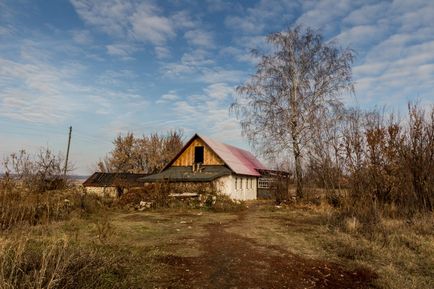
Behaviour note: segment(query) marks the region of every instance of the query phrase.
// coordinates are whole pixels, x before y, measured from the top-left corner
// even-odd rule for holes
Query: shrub
[[[167,207],[175,207],[185,205],[191,207],[199,204],[198,201],[191,197],[182,197],[182,193],[194,193],[199,196],[209,194],[216,194],[215,190],[213,185],[208,183],[178,183],[161,182],[157,183],[150,183],[141,188],[133,188],[123,194],[119,200],[119,206],[137,206],[141,201],[152,202],[156,208]],[[174,197],[173,195],[178,195],[178,197]]]
[[[244,201],[236,200],[231,199],[229,196],[222,194],[216,194],[212,195],[205,195],[204,202],[204,207],[215,212],[228,212],[241,211],[247,208],[247,207]]]

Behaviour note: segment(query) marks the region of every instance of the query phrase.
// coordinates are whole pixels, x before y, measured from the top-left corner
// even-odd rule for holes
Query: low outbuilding
[[[104,194],[112,196],[120,196],[124,193],[126,193],[129,189],[143,187],[143,181],[138,180],[148,175],[148,174],[122,173],[110,173],[96,172],[90,176],[83,184],[87,191],[99,194]]]

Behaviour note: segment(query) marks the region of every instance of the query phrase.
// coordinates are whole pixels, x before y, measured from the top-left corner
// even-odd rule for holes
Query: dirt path
[[[321,260],[306,259],[275,246],[265,246],[258,244],[252,240],[224,230],[243,220],[248,212],[239,213],[238,220],[222,224],[211,224],[206,226],[208,234],[199,240],[203,247],[204,254],[198,257],[181,257],[170,255],[160,260],[171,267],[173,279],[167,284],[167,288],[266,288],[370,288],[371,281],[376,278],[376,274],[362,268],[351,271],[347,270],[341,265]]]

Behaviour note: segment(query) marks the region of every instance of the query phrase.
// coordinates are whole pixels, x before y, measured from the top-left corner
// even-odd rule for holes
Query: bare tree
[[[344,91],[353,91],[351,66],[353,59],[353,52],[348,49],[342,49],[334,43],[325,43],[320,34],[308,28],[304,29],[299,26],[293,29],[289,28],[285,31],[271,34],[267,36],[267,41],[271,46],[271,51],[266,54],[253,51],[262,59],[258,62],[256,73],[247,81],[237,88],[239,98],[232,104],[231,108],[241,122],[243,132],[254,146],[258,147],[264,154],[274,154],[283,150],[291,150],[295,166],[296,192],[298,197],[303,197],[302,164],[303,148],[312,136],[311,129],[321,123],[320,112],[341,105],[339,98]]]
[[[183,143],[182,138],[182,131],[174,130],[164,134],[154,133],[148,136],[135,137],[131,132],[124,136],[120,135],[113,141],[114,147],[108,156],[98,162],[97,167],[99,171],[106,172],[119,172],[142,173],[155,173],[162,169],[176,154],[182,147]]]
[[[3,160],[4,175],[1,181],[12,181],[14,185],[18,185],[28,192],[35,192],[39,193],[49,190],[65,188],[68,184],[67,180],[63,176],[63,165],[64,159],[60,154],[56,155],[48,148],[42,148],[37,154],[33,155],[29,154],[25,150],[21,150],[17,153],[13,153]],[[72,166],[70,169],[73,170]]]

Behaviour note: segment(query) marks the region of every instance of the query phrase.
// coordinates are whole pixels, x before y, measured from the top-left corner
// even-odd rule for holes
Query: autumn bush
[[[305,168],[305,198],[300,202],[311,202],[309,191],[311,187],[324,190],[320,200],[335,208],[332,223],[345,228],[350,224],[357,224],[357,230],[364,232],[368,235],[381,229],[381,223],[384,218],[399,218],[411,223],[413,219],[418,218],[422,215],[431,215],[434,209],[434,108],[423,108],[416,104],[409,104],[407,117],[401,119],[382,110],[364,111],[357,109],[348,109],[324,120],[323,126],[319,128],[316,136],[307,146],[308,156]]]
[[[182,204],[176,200],[184,199],[188,200],[192,198],[178,197],[173,197],[173,195],[180,195],[186,193],[191,193],[199,195],[209,194],[214,195],[216,194],[214,186],[209,183],[187,183],[189,182],[182,183],[160,182],[146,184],[144,187],[137,188],[133,188],[121,196],[118,203],[122,206],[129,205],[137,205],[142,201],[153,202],[156,207],[170,207],[176,204]]]

